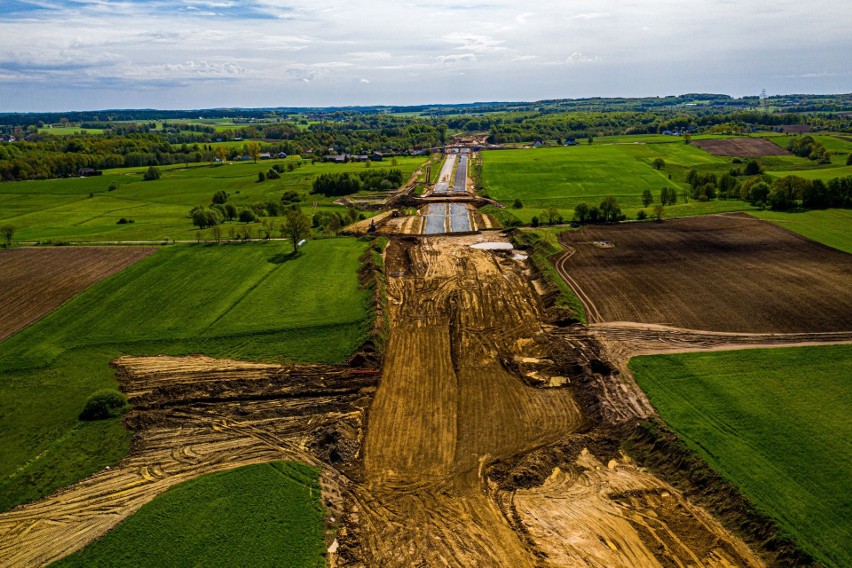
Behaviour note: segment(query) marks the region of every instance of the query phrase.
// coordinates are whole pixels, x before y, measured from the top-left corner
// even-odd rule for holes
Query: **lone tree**
[[[245,146],[245,150],[248,155],[257,163],[261,152],[261,148],[259,143],[253,141],[249,141]]]
[[[143,181],[151,181],[160,179],[161,174],[158,168],[152,165],[148,169],[143,175]]]
[[[309,235],[311,222],[308,217],[299,210],[289,210],[286,215],[280,229],[282,237],[288,238],[292,243],[294,255],[298,250],[298,243],[304,238]]]
[[[10,225],[3,225],[0,229],[0,236],[3,239],[5,248],[11,247],[12,242],[15,231],[14,227]]]
[[[655,169],[659,170],[664,168],[666,164],[665,165],[665,161],[662,158],[658,157],[653,160],[652,165]]]
[[[658,204],[654,206],[653,211],[654,217],[657,222],[661,222],[663,219],[664,211],[664,207],[662,204]]]
[[[653,197],[650,190],[649,189],[645,189],[642,194],[642,202],[644,207],[648,207],[653,201]]]

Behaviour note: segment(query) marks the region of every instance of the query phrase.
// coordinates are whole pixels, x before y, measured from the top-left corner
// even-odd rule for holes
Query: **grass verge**
[[[587,318],[583,304],[571,288],[558,273],[554,265],[555,260],[566,251],[559,243],[558,234],[564,231],[565,227],[516,230],[511,238],[515,247],[528,251],[530,260],[544,282],[545,290],[544,303],[549,313],[549,319],[557,323],[587,323]]]

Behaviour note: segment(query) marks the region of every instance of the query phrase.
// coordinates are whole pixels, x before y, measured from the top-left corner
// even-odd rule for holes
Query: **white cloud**
[[[453,102],[611,95],[674,94],[696,90],[746,94],[765,88],[772,92],[845,92],[849,91],[848,30],[852,28],[852,13],[841,0],[822,0],[819,10],[798,0],[758,0],[736,4],[735,15],[728,0],[685,3],[681,0],[655,0],[652,11],[646,3],[611,0],[544,0],[523,4],[508,0],[437,0],[432,3],[383,0],[346,1],[284,0],[27,0],[0,16],[0,111],[143,106],[196,108],[205,105],[244,106]],[[383,86],[381,90],[357,88],[362,78]],[[228,81],[228,89],[209,89],[208,81]],[[570,73],[554,73],[553,66],[570,67]]]
[[[475,54],[471,53],[465,53],[467,54],[462,54],[440,55],[435,58],[439,63],[444,64],[452,64],[469,63],[476,62],[477,58]]]
[[[452,33],[442,36],[444,40],[451,43],[457,43],[460,45],[456,49],[472,52],[481,53],[499,51],[505,50],[507,48],[501,45],[505,42],[487,36],[469,33]]]
[[[585,63],[589,63],[593,62],[600,61],[600,57],[596,56],[589,56],[585,55],[581,52],[573,52],[565,61],[570,64]]]

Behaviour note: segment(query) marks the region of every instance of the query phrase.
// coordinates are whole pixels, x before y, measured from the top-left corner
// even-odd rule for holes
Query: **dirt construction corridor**
[[[758,554],[665,481],[640,468],[620,450],[627,428],[655,413],[630,376],[626,360],[636,354],[788,344],[851,342],[852,333],[788,334],[703,332],[633,322],[552,327],[531,265],[509,254],[470,248],[475,243],[504,238],[492,235],[392,238],[386,250],[388,339],[381,368],[363,350],[350,366],[307,365],[277,366],[195,357],[123,357],[115,361],[118,379],[133,406],[124,423],[135,432],[131,454],[117,465],[39,501],[0,514],[0,567],[44,565],[82,548],[175,484],[208,473],[266,460],[295,459],[321,468],[331,567],[483,566],[494,567],[763,566],[773,553]]]

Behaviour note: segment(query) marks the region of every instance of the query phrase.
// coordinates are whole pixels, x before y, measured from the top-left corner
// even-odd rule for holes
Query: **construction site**
[[[381,357],[355,357],[349,365],[270,365],[197,357],[123,357],[114,361],[117,377],[133,408],[124,423],[135,433],[131,455],[115,466],[51,496],[0,515],[0,566],[45,565],[84,547],[170,487],[190,478],[246,464],[291,458],[320,468],[326,515],[335,519],[328,541],[331,567],[488,566],[763,566],[785,561],[790,551],[768,547],[701,504],[689,499],[672,481],[645,468],[623,448],[639,424],[657,414],[632,377],[626,362],[635,355],[852,342],[852,332],[825,307],[817,330],[779,323],[786,312],[758,329],[745,329],[732,302],[730,319],[718,312],[707,330],[696,324],[696,313],[667,313],[647,322],[619,304],[593,272],[602,255],[615,254],[587,242],[614,241],[622,254],[630,237],[609,234],[606,227],[588,238],[580,232],[565,244],[580,252],[560,262],[592,316],[588,324],[554,322],[548,284],[533,264],[477,207],[486,202],[472,192],[468,149],[448,153],[434,184],[421,196],[403,195],[395,209],[351,228],[352,233],[375,233],[390,238],[383,257],[387,299],[378,316],[389,332]],[[849,269],[840,266],[830,286],[840,289]],[[790,294],[785,306],[794,311],[809,299]],[[848,290],[837,301],[848,302]],[[702,309],[714,309],[709,298]]]

